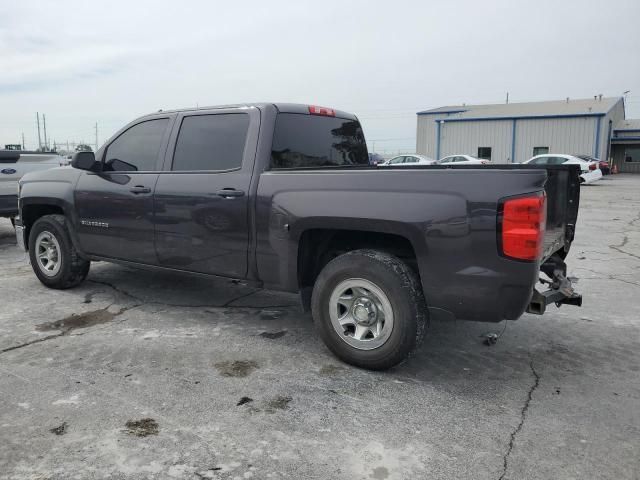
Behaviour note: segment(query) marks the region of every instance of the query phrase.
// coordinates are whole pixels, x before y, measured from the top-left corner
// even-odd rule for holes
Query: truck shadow
[[[3,229],[0,233],[0,245],[15,245],[16,243],[16,239],[14,231],[8,232],[7,233],[6,229]]]
[[[94,264],[88,279],[89,283],[107,285],[114,289],[120,297],[119,302],[130,302],[178,307],[201,308],[215,316],[216,321],[241,322],[258,330],[268,320],[269,326],[276,330],[290,329],[288,336],[297,335],[296,347],[286,346],[282,348],[307,349],[321,355],[327,355],[326,363],[338,362],[314,334],[310,314],[302,312],[298,295],[260,289],[223,280],[188,276],[170,272],[154,272],[107,264]],[[471,377],[486,380],[502,378],[507,374],[528,369],[529,353],[510,335],[515,323],[511,321],[496,345],[484,345],[485,333],[501,334],[505,326],[504,322],[497,324],[459,321],[455,322],[432,322],[424,343],[409,360],[387,372],[373,374],[378,375],[406,376],[418,381],[450,383],[457,380],[467,381]],[[221,312],[232,317],[218,316]]]
[[[532,375],[532,365],[538,372],[552,370],[557,378],[607,366],[609,355],[630,358],[637,357],[631,345],[600,345],[596,341],[597,336],[593,330],[585,331],[585,324],[578,319],[564,318],[559,322],[552,312],[543,317],[525,316],[517,321],[490,323],[458,321],[444,322],[432,322],[423,345],[404,363],[385,372],[369,372],[380,380],[417,382],[454,390],[462,394],[468,390],[477,394],[496,395],[503,390],[502,384],[530,382]],[[302,350],[320,362],[328,364],[341,364],[314,334],[310,314],[302,312],[297,295],[259,289],[222,280],[186,276],[170,272],[153,272],[106,264],[94,264],[87,282],[99,285],[109,285],[119,297],[117,303],[137,303],[178,307],[199,308],[212,315],[216,322],[239,322],[248,326],[253,335],[267,325],[268,334],[263,336],[267,342],[278,341],[278,336],[272,333],[287,330],[286,341],[277,348],[282,348],[282,358],[299,357]],[[495,345],[485,343],[486,333],[500,335]],[[353,367],[342,364],[341,369],[359,371]],[[598,328],[596,324],[589,324],[591,329]]]

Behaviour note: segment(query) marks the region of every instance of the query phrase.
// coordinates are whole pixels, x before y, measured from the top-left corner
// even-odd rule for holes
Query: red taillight
[[[315,115],[328,116],[335,117],[335,110],[329,108],[317,106],[309,106],[308,109],[310,114]]]
[[[546,218],[546,194],[516,198],[505,200],[502,205],[502,215],[500,227],[501,231],[500,235],[502,254],[513,259],[533,261],[539,259],[542,255]]]
[[[595,163],[591,163],[589,166],[589,170],[592,171],[597,169],[597,165]]]

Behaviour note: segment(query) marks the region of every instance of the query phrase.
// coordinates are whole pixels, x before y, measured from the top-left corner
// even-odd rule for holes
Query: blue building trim
[[[512,132],[511,153],[511,163],[515,163],[516,138],[516,124],[517,120],[514,118],[512,122]]]
[[[613,130],[615,133],[626,132],[630,132],[639,133],[640,131],[640,129],[617,129]]]
[[[622,136],[623,137],[619,136],[617,137],[615,136],[611,138],[611,142],[616,142],[614,143],[628,141],[636,141],[640,140],[640,136],[630,136],[626,137]]]
[[[440,151],[441,131],[441,122],[437,121],[436,120],[437,127],[436,152],[436,160],[440,160]]]
[[[434,120],[437,122],[441,121],[448,122],[457,122],[480,121],[497,121],[520,120],[554,119],[569,118],[596,117],[604,117],[606,113],[586,113],[582,114],[571,114],[551,115],[529,116],[515,116],[493,117],[476,117],[454,118],[445,118]]]
[[[599,151],[600,141],[600,137],[601,123],[602,117],[597,117],[596,126],[595,138],[594,145],[594,149],[593,156],[596,158],[600,158]]]

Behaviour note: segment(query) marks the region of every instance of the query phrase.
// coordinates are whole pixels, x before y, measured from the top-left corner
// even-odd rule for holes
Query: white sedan
[[[422,155],[412,154],[407,154],[394,157],[387,161],[378,165],[379,166],[397,166],[408,167],[426,165],[432,165],[436,164],[436,161],[428,157]]]
[[[592,161],[587,161],[572,155],[562,154],[545,154],[535,156],[528,160],[521,163],[525,164],[544,165],[551,165],[572,164],[579,165],[581,169],[581,173],[580,175],[582,183],[589,184],[599,180],[603,177],[602,172],[599,168],[598,162]]]
[[[486,164],[490,163],[489,160],[484,159],[480,159],[469,155],[451,155],[440,159],[437,163],[440,165],[474,165]]]

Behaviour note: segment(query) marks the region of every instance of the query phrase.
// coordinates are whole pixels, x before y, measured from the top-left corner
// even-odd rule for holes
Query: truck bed
[[[465,320],[495,321],[518,318],[527,307],[540,273],[540,266],[557,253],[564,260],[573,239],[579,196],[579,171],[572,166],[471,165],[467,166],[424,166],[409,169],[405,167],[339,167],[315,169],[276,169],[260,174],[256,218],[258,276],[270,287],[294,291],[298,284],[297,250],[303,231],[335,229],[380,232],[401,236],[409,240],[414,250],[424,292],[433,315],[443,311]],[[538,192],[544,188],[547,196],[548,224],[544,243],[546,251],[541,262],[514,261],[499,255],[497,220],[500,199]],[[282,234],[285,223],[288,234]]]
[[[422,166],[416,168],[423,169],[502,170],[545,170],[547,174],[547,180],[544,187],[547,198],[547,219],[544,244],[543,262],[556,253],[560,254],[562,258],[566,257],[574,237],[579,205],[580,191],[580,167],[576,165],[553,165],[496,164],[492,165],[446,165]],[[399,169],[407,167],[395,167]]]

